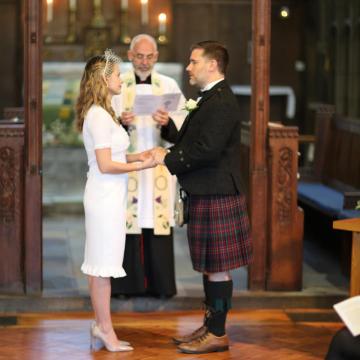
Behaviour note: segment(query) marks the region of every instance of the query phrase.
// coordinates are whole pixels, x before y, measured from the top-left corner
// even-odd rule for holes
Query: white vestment
[[[137,218],[139,228],[154,228],[154,169],[149,169],[138,172],[138,195]],[[160,136],[160,126],[153,120],[151,115],[146,116],[137,116],[134,125],[131,125],[130,131],[136,131],[136,144],[131,144],[133,152],[141,152],[157,146],[164,146],[168,145]],[[177,111],[169,113],[170,118],[171,118],[179,130],[187,114],[185,110],[185,98],[176,82],[170,77],[156,73],[152,73],[152,80],[160,81],[161,92],[164,94],[169,93],[181,93]],[[126,79],[129,79],[129,73],[125,73],[121,75],[123,82],[121,94],[113,97],[112,102],[112,106],[119,117],[123,111],[129,111],[129,109],[125,109],[125,99],[127,86]],[[175,176],[171,176],[170,180],[172,184],[168,184],[170,205],[169,207],[170,215],[169,220],[170,226],[174,226],[174,208],[175,198],[176,180]],[[137,84],[135,87],[135,94],[153,94],[153,85],[145,84]]]

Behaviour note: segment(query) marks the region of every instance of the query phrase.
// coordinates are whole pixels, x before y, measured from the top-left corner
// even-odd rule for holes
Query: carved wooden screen
[[[23,84],[24,90],[23,100],[24,108],[7,107],[1,115],[3,119],[0,123],[0,293],[7,294],[29,294],[40,293],[42,286],[42,222],[41,155],[42,151],[41,136],[42,103],[41,78],[41,46],[42,42],[41,25],[41,2],[37,0],[29,0],[22,3],[21,11],[25,22],[20,25],[23,31],[22,39],[24,44],[23,70],[24,78]]]
[[[23,209],[24,191],[24,124],[17,125],[3,122],[0,125],[0,252],[1,256],[0,267],[0,292],[7,294],[20,294],[24,293],[25,287],[24,259],[23,228],[23,221],[24,213]]]

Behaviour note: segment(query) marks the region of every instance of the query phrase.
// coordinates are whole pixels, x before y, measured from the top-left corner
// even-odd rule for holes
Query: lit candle
[[[121,10],[122,10],[126,11],[128,8],[128,0],[121,0]]]
[[[47,0],[47,22],[51,22],[53,19],[53,0]]]
[[[69,8],[71,11],[75,11],[76,9],[76,0],[69,0]]]
[[[167,17],[165,13],[160,13],[158,17],[159,23],[159,35],[164,35],[166,32],[166,25]]]
[[[142,25],[144,25],[148,24],[148,0],[141,0],[141,21]]]

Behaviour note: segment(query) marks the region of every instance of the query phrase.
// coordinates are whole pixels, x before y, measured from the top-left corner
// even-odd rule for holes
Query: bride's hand
[[[151,155],[150,152],[149,154],[141,163],[141,169],[154,168],[157,164],[155,160]]]
[[[138,157],[139,161],[143,162],[144,161],[150,157],[152,157],[152,153],[151,150],[146,150],[148,151],[144,151],[138,154]]]

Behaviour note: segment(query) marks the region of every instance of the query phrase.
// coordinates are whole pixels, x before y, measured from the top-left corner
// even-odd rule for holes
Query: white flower
[[[189,113],[194,110],[198,107],[197,103],[198,102],[192,99],[188,99],[190,100],[186,101],[185,106],[185,110],[189,112]]]

